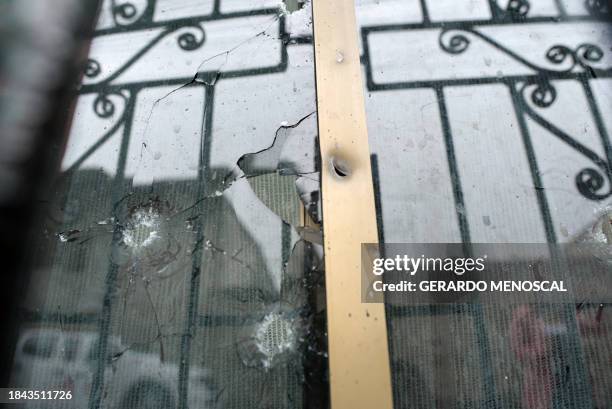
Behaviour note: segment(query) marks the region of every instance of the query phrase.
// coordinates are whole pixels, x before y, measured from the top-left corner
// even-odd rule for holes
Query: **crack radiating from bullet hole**
[[[242,155],[236,164],[244,173],[247,177],[262,174],[262,172],[258,172],[255,168],[257,161],[264,161],[269,169],[268,173],[272,173],[280,170],[279,167],[282,151],[289,137],[289,133],[281,133],[282,130],[290,129],[294,129],[298,127],[306,120],[317,112],[313,111],[298,120],[298,121],[291,125],[282,125],[276,130],[274,139],[268,147],[255,152]],[[294,175],[301,175],[297,171]],[[292,169],[290,168],[280,168],[283,169]],[[314,173],[314,171],[307,173]]]
[[[227,50],[206,58],[199,64],[193,77],[191,80],[170,91],[163,96],[155,100],[149,112],[145,122],[146,124],[143,135],[147,135],[151,118],[155,109],[159,104],[162,101],[180,90],[193,85],[196,84],[202,85],[206,87],[211,86],[215,86],[221,75],[223,69],[229,60],[230,54],[256,38],[266,35],[267,30],[276,22],[280,20],[280,15],[275,15],[271,22],[263,30],[244,40]],[[212,76],[210,82],[200,77],[201,71],[205,64],[221,56],[226,56],[223,62]],[[142,151],[141,149],[140,156],[142,160]]]

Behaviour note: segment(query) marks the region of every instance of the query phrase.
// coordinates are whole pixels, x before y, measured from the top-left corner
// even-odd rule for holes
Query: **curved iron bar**
[[[181,34],[177,39],[177,43],[179,47],[186,51],[193,51],[200,47],[204,44],[206,37],[204,28],[198,24],[193,24],[184,26],[174,26],[168,27],[154,38],[145,46],[142,48],[125,63],[113,73],[103,80],[99,82],[85,85],[90,87],[95,86],[103,86],[110,83],[121,75],[158,43],[167,36],[180,30],[189,29],[195,29],[200,32],[199,37],[195,34],[188,32]],[[91,67],[96,65],[100,71],[100,63],[94,59],[89,59],[86,70],[92,71]]]
[[[497,2],[494,0],[490,2],[492,10],[492,14],[497,17],[497,19],[514,21],[521,20],[525,19],[530,11],[531,5],[528,0],[510,0],[507,5],[505,9],[501,8]]]
[[[531,7],[530,0],[509,0],[505,10],[499,6],[497,0],[490,0],[489,2],[492,10],[492,14],[498,19],[504,20],[519,21],[527,17]],[[603,17],[609,15],[610,9],[606,0],[584,0],[584,8],[591,16],[598,17]],[[562,9],[561,13],[566,13],[562,5],[557,6]]]
[[[84,76],[88,78],[94,78],[98,76],[101,72],[101,68],[100,63],[96,60],[92,59],[88,59],[86,63],[86,65],[84,69]]]
[[[572,59],[572,63],[570,67],[562,70],[556,70],[548,68],[535,64],[486,35],[471,27],[465,27],[463,28],[451,28],[441,30],[439,37],[439,44],[441,49],[451,54],[460,54],[467,50],[471,42],[469,38],[463,33],[459,33],[451,36],[448,44],[444,41],[448,33],[455,31],[469,33],[481,39],[518,62],[542,75],[551,75],[572,72],[577,65],[590,73],[598,70],[587,63],[600,61],[603,57],[603,51],[599,46],[588,43],[583,43],[573,50],[566,46],[560,45],[554,45],[547,52],[546,57],[552,64],[560,64],[564,62],[568,56]]]
[[[153,7],[154,0],[147,0],[146,5],[143,10],[139,13],[137,6],[133,3],[129,1],[126,1],[118,3],[117,0],[111,0],[110,6],[113,23],[118,27],[126,27],[137,23],[145,19],[146,17],[151,15]]]
[[[93,108],[95,114],[101,118],[107,118],[113,115],[115,111],[115,104],[110,100],[109,96],[114,95],[120,96],[124,102],[124,108],[122,114],[114,125],[107,131],[65,171],[61,173],[66,177],[76,170],[88,158],[99,148],[111,138],[115,133],[125,122],[127,118],[127,110],[129,99],[135,97],[132,95],[127,96],[120,92],[114,92],[110,93],[100,93],[94,101]]]
[[[576,186],[579,192],[585,197],[591,200],[602,200],[612,196],[612,168],[608,162],[600,157],[597,153],[582,144],[562,130],[554,125],[534,111],[526,102],[524,93],[528,85],[524,83],[518,93],[523,101],[522,106],[522,110],[532,119],[551,133],[588,159],[596,165],[598,169],[592,168],[584,168],[576,175],[575,180]],[[609,186],[609,191],[603,194],[597,192],[605,186],[606,178]]]
[[[470,40],[463,32],[476,36],[525,66],[535,71],[538,77],[537,86],[531,94],[531,101],[539,107],[549,107],[556,99],[557,91],[547,78],[555,75],[572,73],[577,66],[592,77],[597,77],[599,73],[610,69],[597,69],[588,63],[601,61],[605,53],[599,46],[589,43],[583,43],[573,49],[563,45],[553,45],[546,53],[547,60],[556,65],[562,64],[569,59],[571,63],[568,68],[560,70],[553,70],[533,63],[484,34],[471,27],[461,28],[442,29],[439,36],[439,44],[442,50],[451,54],[460,54],[466,51],[470,44]],[[460,32],[448,38],[447,34],[453,31]]]

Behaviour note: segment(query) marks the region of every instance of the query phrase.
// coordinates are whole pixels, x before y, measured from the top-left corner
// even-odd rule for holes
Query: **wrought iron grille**
[[[609,80],[611,73],[610,46],[611,42],[609,5],[603,1],[461,1],[377,2],[357,1],[365,82],[369,132],[374,152],[373,161],[381,242],[550,242],[577,240],[594,233],[591,227],[607,208],[612,191],[608,110]],[[518,387],[499,373],[512,371],[498,342],[507,336],[496,329],[509,317],[500,309],[479,305],[405,306],[388,303],[387,308],[396,407],[429,407],[444,396],[453,396],[446,404],[493,407],[511,406]],[[559,313],[572,331],[562,342],[564,351],[557,364],[572,372],[560,381],[568,391],[555,393],[554,405],[585,408],[600,405],[608,387],[590,385],[589,371],[593,371],[576,326],[576,312],[600,310],[604,305],[567,306],[555,313],[543,311],[543,315]],[[436,370],[436,359],[462,360],[456,357],[436,358],[435,351],[453,351],[457,342],[473,345],[477,352],[465,355],[479,364],[479,368],[455,369],[457,378]],[[557,210],[567,202],[554,192],[563,188],[585,212],[570,215]],[[543,148],[553,152],[566,146],[572,153],[562,155],[563,164],[542,153]],[[437,342],[434,347],[413,344],[414,333],[433,334],[435,342],[423,335],[421,343]],[[556,107],[563,107],[567,120],[560,122],[546,113]],[[477,128],[496,116],[509,128],[491,126],[485,130]],[[535,206],[524,208],[518,196],[534,198]],[[425,145],[440,135],[438,150],[426,150]],[[449,338],[451,328],[458,331],[461,342]],[[579,134],[572,122],[588,123]],[[449,195],[435,185],[447,182]],[[525,162],[528,174],[514,171]],[[499,198],[491,197],[510,181]],[[506,234],[493,231],[496,221]],[[605,356],[605,346],[598,351],[590,355]],[[476,196],[474,192],[485,192],[468,202],[466,196]],[[490,217],[491,208],[504,209]],[[563,222],[575,226],[569,233]],[[513,221],[521,226],[512,233]],[[416,155],[402,153],[419,149]],[[551,168],[562,169],[551,176]],[[482,103],[488,92],[494,95]],[[439,180],[429,176],[441,173]],[[433,132],[433,138],[421,137]],[[575,32],[589,33],[576,37]]]

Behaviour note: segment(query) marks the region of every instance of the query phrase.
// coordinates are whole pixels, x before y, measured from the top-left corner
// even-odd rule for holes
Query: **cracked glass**
[[[464,243],[469,254],[470,243],[590,243],[610,247],[611,151],[610,133],[612,40],[609,1],[573,0],[356,0],[369,137],[379,220],[379,239],[387,243]],[[608,408],[612,394],[612,374],[610,370],[611,320],[607,305],[595,303],[520,305],[439,304],[415,306],[395,294],[386,299],[395,407],[408,408],[451,407]]]
[[[81,75],[59,172],[50,196],[39,199],[45,214],[30,238],[29,257],[35,267],[18,315],[21,323],[11,376],[11,387],[72,391],[72,399],[54,402],[29,401],[27,408],[259,408],[328,407],[328,390],[322,224],[311,0],[101,0],[93,37]],[[379,239],[381,243],[462,243],[467,254],[475,244],[543,243],[552,246],[575,243],[603,246],[605,259],[612,243],[612,146],[610,141],[612,97],[612,32],[610,3],[604,0],[355,0]],[[385,298],[394,408],[609,408],[612,394],[612,322],[608,304],[591,302],[478,304],[448,303],[414,305],[395,293]],[[350,163],[333,162],[337,176],[350,176]],[[22,76],[41,76],[34,63]],[[18,157],[20,143],[11,143],[9,153]],[[334,61],[344,63],[345,55],[337,49]],[[43,14],[43,7],[32,12],[35,21]]]
[[[29,402],[26,407],[125,408],[261,408],[318,407],[324,403],[325,362],[324,325],[317,133],[311,10],[309,1],[281,0],[103,0],[82,77],[58,176],[30,252],[36,267],[21,308],[22,322],[11,377],[13,387],[73,391],[70,402]]]

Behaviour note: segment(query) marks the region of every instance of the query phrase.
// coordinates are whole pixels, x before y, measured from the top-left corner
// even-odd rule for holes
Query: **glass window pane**
[[[612,38],[608,2],[527,0],[513,1],[431,1],[357,0],[367,119],[377,195],[380,240],[389,243],[610,243],[608,232],[611,188],[609,113],[612,100],[610,76]],[[611,373],[601,365],[609,358],[610,338],[604,304],[588,303],[525,305],[438,304],[414,306],[407,295],[386,297],[396,407],[606,407]],[[522,339],[541,336],[537,342]]]
[[[23,308],[27,318],[22,327],[43,333],[42,326],[66,335],[64,362],[53,363],[54,369],[73,380],[77,407],[155,407],[162,408],[211,407],[305,407],[316,381],[307,382],[314,370],[325,367],[323,346],[318,338],[324,329],[311,332],[315,321],[322,328],[321,292],[322,256],[318,195],[318,173],[311,7],[303,1],[144,1],[103,1],[81,82],[59,176],[31,253],[37,265]],[[18,386],[34,388],[43,384],[39,377]]]

